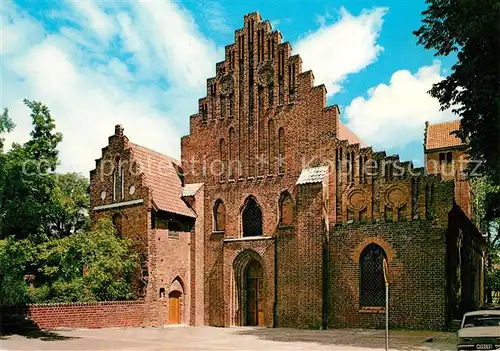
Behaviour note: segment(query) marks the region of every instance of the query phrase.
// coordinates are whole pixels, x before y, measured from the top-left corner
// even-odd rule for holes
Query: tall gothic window
[[[279,167],[279,173],[284,173],[285,169],[285,135],[284,128],[280,128],[278,132],[278,147],[279,153],[278,157]]]
[[[372,243],[365,247],[360,256],[359,264],[360,266],[360,306],[369,307],[381,307],[385,306],[385,283],[383,271],[383,260],[386,259],[386,253],[379,245]]]
[[[288,191],[284,191],[286,192],[283,192],[280,198],[279,205],[279,215],[280,213],[279,225],[280,227],[284,227],[293,225],[293,204],[292,199]]]
[[[214,230],[217,231],[225,231],[226,217],[226,211],[224,203],[220,199],[216,201],[213,212],[214,224]]]
[[[262,212],[259,206],[256,201],[253,197],[249,197],[246,201],[242,214],[243,237],[254,236],[260,236],[263,234],[262,227]]]

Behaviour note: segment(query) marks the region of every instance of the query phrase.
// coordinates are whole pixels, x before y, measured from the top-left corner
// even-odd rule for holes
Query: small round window
[[[135,193],[135,189],[136,190],[134,185],[131,185],[129,189],[129,194],[132,195]]]

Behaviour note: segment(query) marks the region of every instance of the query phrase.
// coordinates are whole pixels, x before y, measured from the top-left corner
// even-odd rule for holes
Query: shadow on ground
[[[13,311],[0,311],[0,340],[4,340],[13,335],[18,335],[23,336],[29,339],[39,339],[45,341],[56,341],[74,339],[74,337],[69,337],[61,335],[55,332],[40,329],[38,325],[32,321],[28,319],[26,314],[24,311],[18,312],[20,311],[11,312]]]
[[[339,329],[330,329],[321,331],[317,330],[301,330],[281,328],[246,328],[241,330],[235,331],[237,335],[253,336],[261,339],[280,342],[301,343],[314,343],[323,345],[342,346],[371,349],[385,349],[385,331],[381,330]],[[456,349],[455,338],[453,333],[429,332],[391,331],[389,339],[389,349],[406,350],[447,351]]]

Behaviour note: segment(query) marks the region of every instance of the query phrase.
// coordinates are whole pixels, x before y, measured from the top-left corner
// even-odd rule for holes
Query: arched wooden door
[[[168,314],[168,324],[180,324],[181,322],[180,304],[180,300],[182,293],[178,291],[173,291],[169,293]]]
[[[246,325],[251,326],[264,326],[263,297],[264,299],[263,284],[263,270],[261,265],[258,261],[254,260],[249,263],[249,264],[245,272],[246,294]]]

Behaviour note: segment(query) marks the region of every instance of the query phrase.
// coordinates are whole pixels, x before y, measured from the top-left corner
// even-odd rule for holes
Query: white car
[[[464,314],[458,334],[458,342],[457,349],[462,351],[465,350],[500,350],[500,310],[479,310]]]

